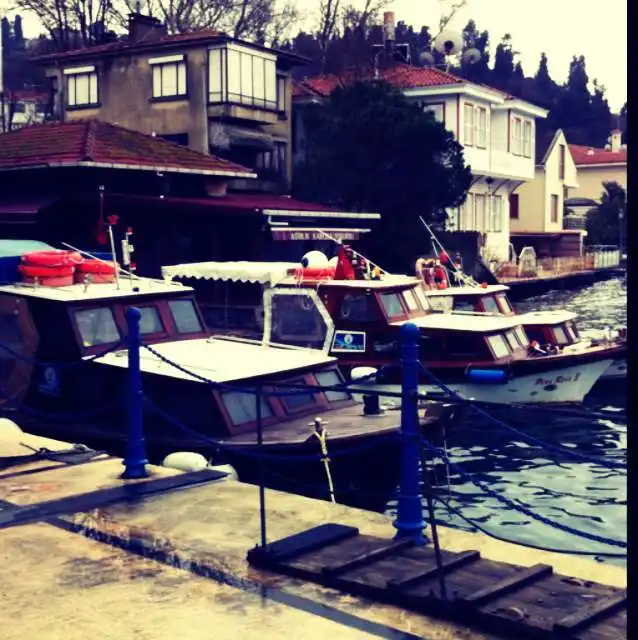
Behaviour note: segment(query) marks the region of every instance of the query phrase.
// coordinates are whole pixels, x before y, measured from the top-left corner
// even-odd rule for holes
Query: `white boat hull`
[[[538,404],[581,403],[599,379],[614,362],[610,359],[598,361],[543,373],[524,376],[510,380],[505,384],[471,383],[449,383],[448,387],[465,399],[505,405],[517,404]],[[400,393],[400,384],[371,384],[362,383],[353,388]],[[428,385],[419,385],[419,394],[441,394],[440,386]],[[400,405],[400,398],[381,398],[382,403]]]

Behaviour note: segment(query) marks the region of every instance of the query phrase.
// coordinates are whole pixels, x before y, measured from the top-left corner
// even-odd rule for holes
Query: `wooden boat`
[[[327,354],[335,327],[329,324],[324,327],[322,349],[275,344],[265,331],[261,341],[214,336],[207,330],[191,287],[144,278],[120,276],[118,281],[85,282],[50,286],[18,280],[17,273],[21,252],[11,257],[5,246],[2,268],[6,279],[0,286],[0,412],[34,433],[77,440],[90,445],[105,445],[111,453],[121,453],[127,434],[124,404],[129,351],[119,344],[127,333],[125,311],[133,305],[141,311],[141,338],[160,355],[141,349],[141,367],[144,393],[156,407],[189,428],[188,433],[146,406],[144,420],[146,441],[155,458],[177,450],[198,451],[214,457],[216,462],[231,462],[242,480],[256,480],[256,454],[269,454],[264,466],[271,487],[291,483],[301,493],[299,478],[326,496],[327,478],[323,462],[306,459],[322,452],[314,425],[323,420],[335,489],[347,501],[355,481],[373,495],[394,490],[397,484],[400,413],[382,409],[377,413],[364,415],[363,408],[348,391],[314,391],[312,387],[337,385],[343,382],[336,358]],[[278,313],[277,301],[303,298],[304,308],[322,304],[314,291],[284,290],[268,294]],[[280,383],[308,384],[309,391],[286,397],[267,396]],[[259,385],[262,390],[263,445],[257,443],[256,397],[247,391]],[[442,410],[438,403],[432,403],[422,425],[433,426]],[[361,447],[356,464],[339,452]],[[214,390],[200,378],[229,386]],[[331,321],[324,308],[314,314]]]
[[[400,380],[399,368],[392,365],[400,357],[399,330],[408,321],[422,329],[422,363],[441,381],[464,398],[499,404],[580,403],[602,374],[624,351],[623,347],[592,346],[577,352],[558,350],[548,353],[530,352],[531,343],[519,316],[481,313],[441,313],[433,308],[421,278],[379,273],[369,268],[356,268],[346,248],[341,247],[338,258],[328,269],[325,256],[315,264],[298,264],[238,263],[202,263],[164,267],[162,272],[167,281],[177,277],[193,280],[203,303],[208,301],[200,280],[213,280],[235,283],[253,283],[253,295],[263,287],[297,287],[316,290],[331,315],[336,327],[331,353],[338,356],[343,371],[347,376],[356,367],[366,366],[385,369],[377,376],[376,387],[383,390],[396,391]],[[259,314],[255,296],[250,305],[246,299],[244,309],[231,306],[232,310],[244,311],[244,321],[253,316],[258,326]],[[422,393],[441,393],[440,386],[422,375]],[[238,315],[230,322],[234,331],[240,323]],[[227,290],[223,296],[229,300],[234,296]]]

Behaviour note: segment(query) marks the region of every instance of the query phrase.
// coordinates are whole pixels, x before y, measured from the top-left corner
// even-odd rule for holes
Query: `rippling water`
[[[626,540],[627,509],[626,504],[626,475],[621,470],[611,470],[597,463],[583,462],[530,445],[486,419],[478,419],[471,414],[447,433],[448,455],[455,464],[506,497],[529,505],[536,513],[579,530],[617,540]],[[599,411],[626,412],[626,387],[624,383],[605,383],[591,392],[579,416],[567,411],[504,409],[492,414],[533,437],[589,455],[618,461],[626,460],[627,428],[624,416],[614,420],[598,415]],[[489,531],[511,540],[559,549],[579,550],[598,553],[623,553],[624,549],[582,539],[545,525],[507,507],[440,463],[434,470],[437,491],[454,507]],[[600,282],[578,290],[553,291],[515,304],[519,312],[546,309],[566,309],[579,314],[578,325],[583,335],[596,336],[603,335],[607,327],[626,326],[626,277]],[[471,530],[470,526],[439,502],[436,507],[436,520],[446,525]],[[626,559],[595,556],[598,561],[626,565]],[[395,503],[389,503],[388,510],[394,513]]]

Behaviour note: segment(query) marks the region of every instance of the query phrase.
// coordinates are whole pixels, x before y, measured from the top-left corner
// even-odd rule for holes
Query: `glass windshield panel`
[[[527,347],[529,344],[529,340],[523,328],[519,326],[520,327],[516,327],[515,331],[518,338],[520,342],[523,347]]]
[[[282,400],[285,406],[289,410],[293,410],[311,406],[316,404],[316,399],[314,394],[304,392],[300,389],[296,389],[281,387],[280,390],[289,391],[291,395],[282,396]],[[290,383],[297,385],[307,385],[306,381],[302,379],[291,380]]]
[[[404,316],[405,312],[401,304],[399,295],[395,293],[384,293],[379,296],[381,300],[384,310],[388,318],[392,319],[392,318]]]
[[[180,334],[197,333],[202,332],[203,328],[192,300],[187,299],[185,300],[175,300],[169,301],[169,305],[177,330]]]
[[[513,310],[506,295],[505,294],[501,294],[497,296],[497,297],[502,313],[507,315],[512,313]]]
[[[75,312],[75,321],[82,340],[82,344],[85,348],[112,343],[116,342],[120,340],[120,335],[111,309],[107,307],[86,309]]]
[[[562,326],[558,326],[553,328],[553,333],[557,344],[567,344],[569,341],[567,336]]]
[[[330,371],[315,373],[317,381],[320,386],[334,386],[343,384],[343,381],[337,371],[332,370]],[[350,393],[343,391],[324,391],[324,393],[329,402],[336,402],[350,399]]]
[[[364,294],[348,294],[344,296],[340,311],[340,318],[360,322],[371,322],[377,319],[375,312],[374,300],[373,296]]]
[[[241,392],[226,392],[222,394],[222,399],[227,412],[234,426],[238,426],[244,424],[257,421],[257,408],[256,395],[251,393]],[[261,400],[261,418],[266,419],[274,416],[271,408],[266,399],[262,395]]]
[[[576,334],[574,330],[573,324],[571,322],[566,324],[566,327],[567,333],[569,337],[572,342],[576,342],[578,339]]]
[[[442,296],[434,295],[429,297],[431,306],[433,310],[439,311],[444,313],[448,313],[452,312],[454,304],[453,296]]]
[[[143,335],[159,333],[163,332],[164,328],[160,316],[156,307],[152,306],[150,307],[140,307],[139,310],[141,314],[140,323],[140,333]]]
[[[419,305],[415,296],[413,292],[408,290],[403,293],[404,300],[406,305],[410,312],[420,311]]]
[[[430,302],[422,286],[418,286],[413,290],[416,295],[423,309],[427,310],[431,310]]]
[[[501,311],[496,301],[493,296],[485,296],[481,298],[483,308],[486,313],[501,314]]]
[[[470,299],[466,299],[455,297],[454,300],[454,311],[469,312],[475,312],[475,304],[474,300]]]
[[[507,331],[505,335],[508,343],[510,347],[513,351],[517,349],[521,346],[518,341],[514,332],[515,331]]]
[[[488,341],[496,358],[500,358],[507,357],[510,353],[506,342],[503,336],[499,334],[495,335],[489,336]]]

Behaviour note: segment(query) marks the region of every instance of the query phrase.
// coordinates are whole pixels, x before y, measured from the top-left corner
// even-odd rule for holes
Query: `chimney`
[[[391,10],[383,13],[383,39],[386,50],[389,54],[391,52],[394,44],[396,31],[395,26],[395,14]]]
[[[130,13],[128,23],[128,40],[135,43],[142,41],[150,41],[158,38],[166,34],[166,27],[156,18],[138,13]]]
[[[622,142],[621,143],[622,135],[622,131],[619,129],[614,129],[611,133],[610,139],[611,145],[611,152],[618,152],[621,150]]]

